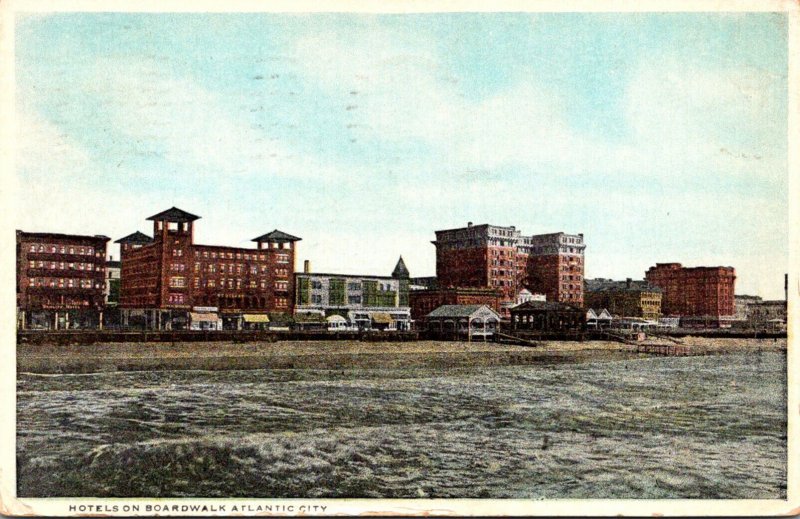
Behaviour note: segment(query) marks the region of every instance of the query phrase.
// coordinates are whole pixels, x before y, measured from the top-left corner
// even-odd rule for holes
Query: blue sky
[[[374,14],[169,14],[63,13],[19,15],[15,28],[18,129],[17,170],[20,199],[15,225],[25,230],[108,234],[115,239],[137,230],[151,232],[146,217],[174,205],[202,216],[195,229],[198,242],[239,245],[275,227],[301,237],[299,259],[311,259],[314,270],[388,274],[401,253],[413,275],[434,275],[433,231],[474,222],[517,226],[525,233],[584,232],[587,243],[586,277],[640,278],[654,262],[735,266],[738,292],[781,298],[787,262],[787,20],[783,14],[630,13],[616,14],[531,13],[378,15]]]

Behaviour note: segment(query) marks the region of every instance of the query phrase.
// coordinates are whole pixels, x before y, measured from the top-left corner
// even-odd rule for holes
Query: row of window
[[[102,287],[101,283],[88,279],[66,278],[34,277],[30,279],[30,287],[37,287],[64,288],[80,288],[89,289],[96,288],[98,289]]]
[[[96,265],[92,263],[78,262],[50,262],[29,260],[29,268],[34,268],[56,270],[69,270],[92,271],[101,271],[105,269],[102,265]]]
[[[219,286],[218,288],[241,289],[243,285],[243,279],[226,278],[222,278],[217,285],[217,280],[213,279],[208,279],[201,282],[201,278],[194,277],[194,288],[215,288]],[[266,289],[267,281],[261,279],[259,283],[255,280],[250,280],[244,286],[253,289],[257,288]],[[288,290],[288,281],[276,281],[274,286],[276,290]],[[171,279],[170,286],[178,288],[185,286],[185,281],[176,281],[174,285]],[[182,280],[185,278],[171,278]]]
[[[348,295],[348,305],[360,305],[362,301],[362,297],[359,295]],[[311,304],[323,304],[323,295],[319,294],[311,294]]]
[[[42,244],[30,244],[28,250],[32,253],[54,253],[69,254],[90,255],[94,255],[95,251],[93,247],[87,246],[72,246],[64,245]]]
[[[217,253],[216,251],[203,251],[196,253],[198,257],[214,259],[229,259],[261,261],[266,261],[266,254],[222,252]],[[275,259],[277,263],[288,264],[290,260],[290,255],[281,253],[283,254],[276,254]],[[183,249],[173,249],[173,257],[179,257],[183,256]]]

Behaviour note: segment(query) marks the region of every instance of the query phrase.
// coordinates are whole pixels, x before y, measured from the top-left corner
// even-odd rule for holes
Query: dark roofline
[[[201,218],[201,217],[180,209],[174,206],[155,215],[154,215],[147,218],[147,220],[158,221],[168,221],[181,223],[188,222],[192,222]]]
[[[303,272],[295,272],[294,274],[295,276],[302,275],[308,276],[327,277],[342,277],[361,278],[365,278],[385,280],[390,280],[401,281],[401,279],[391,277],[391,276],[364,275],[358,274],[351,274],[321,273],[313,272],[309,273]]]
[[[148,244],[154,241],[151,237],[139,231],[137,231],[115,241],[114,243],[121,243]]]
[[[285,242],[292,242],[301,241],[302,239],[284,232],[277,229],[270,232],[253,239],[251,241],[259,243],[262,242],[276,242],[280,243]]]
[[[37,232],[28,232],[17,229],[16,234],[18,238],[41,238],[64,239],[74,239],[98,241],[108,242],[111,238],[104,235],[83,235],[59,233]]]
[[[268,249],[249,248],[232,246],[220,245],[198,244],[193,244],[192,247],[197,248],[222,249],[233,251],[240,251],[250,253],[267,253]]]

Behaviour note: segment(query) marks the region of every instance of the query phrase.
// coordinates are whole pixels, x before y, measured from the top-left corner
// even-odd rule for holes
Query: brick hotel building
[[[487,224],[474,225],[470,222],[467,227],[436,231],[436,267],[438,288],[459,288],[464,287],[489,288],[500,290],[501,314],[508,315],[508,310],[514,303],[520,291],[525,288],[532,292],[545,294],[548,301],[563,302],[578,306],[583,304],[584,245],[583,234],[572,235],[561,232],[541,235],[524,236],[514,226],[506,227]]]
[[[17,327],[21,329],[65,329],[102,327],[103,312],[105,303],[106,252],[108,237],[100,235],[91,236],[50,233],[34,233],[17,230],[16,235]]]
[[[664,316],[678,316],[683,318],[682,324],[691,323],[694,317],[698,324],[709,325],[722,325],[736,314],[734,292],[736,275],[734,268],[720,266],[687,268],[678,263],[658,263],[646,272],[645,278],[649,283],[662,289],[663,293],[661,306]]]
[[[257,245],[255,249],[194,244],[193,225],[200,217],[174,207],[148,218],[153,222],[153,238],[137,232],[116,241],[121,245],[121,271],[120,304],[123,325],[162,329],[194,329],[241,328],[247,323],[268,323],[270,313],[291,314],[294,291],[295,242],[301,239],[277,230],[252,239]]]

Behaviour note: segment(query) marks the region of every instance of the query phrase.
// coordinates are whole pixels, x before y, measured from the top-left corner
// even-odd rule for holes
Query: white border
[[[798,428],[800,388],[798,382],[796,340],[799,313],[800,279],[797,272],[800,229],[790,223],[800,221],[798,209],[800,150],[800,81],[798,77],[800,0],[641,0],[544,0],[536,1],[502,0],[489,3],[476,0],[333,0],[311,1],[274,0],[268,3],[257,0],[236,0],[227,2],[162,0],[73,0],[69,2],[46,0],[0,0],[0,122],[0,164],[0,206],[13,215],[16,179],[13,173],[14,143],[14,12],[365,12],[374,13],[492,12],[787,12],[789,17],[789,68],[788,72],[789,112],[789,207],[790,237],[788,377],[788,472],[786,500],[560,500],[413,499],[145,499],[39,499],[15,498],[15,375],[16,355],[14,326],[0,326],[0,345],[3,349],[0,365],[0,512],[4,515],[33,515],[56,516],[79,515],[69,510],[70,506],[102,505],[106,508],[93,513],[98,515],[119,516],[140,515],[147,504],[227,506],[225,512],[201,511],[171,512],[158,515],[227,515],[233,503],[254,508],[266,504],[285,507],[279,512],[241,515],[374,515],[511,516],[618,515],[633,516],[656,515],[675,516],[800,515],[800,456]],[[10,218],[0,218],[0,301],[8,303],[15,299],[15,237]],[[0,323],[15,323],[15,304],[0,304]],[[126,510],[125,505],[140,505],[139,514]],[[305,511],[301,506],[325,507]]]

